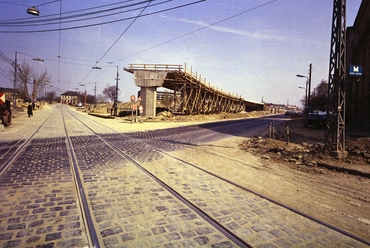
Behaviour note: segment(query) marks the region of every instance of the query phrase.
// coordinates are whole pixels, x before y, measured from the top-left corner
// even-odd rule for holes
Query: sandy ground
[[[295,123],[291,122],[278,128],[284,129],[290,124],[290,145],[287,147],[286,137],[282,136],[283,141],[271,141],[267,138],[256,138],[252,141],[246,138],[239,137],[231,138],[212,143],[203,144],[191,147],[185,150],[174,152],[176,156],[228,179],[254,191],[273,199],[356,235],[370,242],[370,178],[350,174],[319,167],[315,163],[306,165],[307,161],[312,162],[323,161],[336,164],[344,164],[368,171],[370,166],[367,156],[369,149],[366,145],[367,141],[355,143],[358,139],[353,138],[352,144],[348,158],[340,160],[323,154],[318,151],[313,158],[301,156],[302,151],[310,155],[323,141],[323,130],[304,129],[298,119]],[[180,117],[176,120],[164,116],[139,124],[132,124],[130,119],[126,118],[109,119],[95,118],[101,123],[124,132],[141,131],[181,126],[185,125],[198,124],[202,122],[234,118],[245,118],[249,116],[264,115],[264,113],[238,115],[222,114],[209,117],[202,116],[188,117]],[[19,113],[14,120],[13,133],[16,133],[17,120],[24,119],[25,113]],[[0,133],[4,138],[6,131]],[[278,150],[269,151],[272,148],[278,148]]]

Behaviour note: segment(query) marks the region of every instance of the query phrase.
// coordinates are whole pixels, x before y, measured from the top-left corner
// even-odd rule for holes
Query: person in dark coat
[[[32,104],[29,104],[27,114],[28,112],[28,117],[34,116],[33,115],[33,111],[32,113],[33,108]]]

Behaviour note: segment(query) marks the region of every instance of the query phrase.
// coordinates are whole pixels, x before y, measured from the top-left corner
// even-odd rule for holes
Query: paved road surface
[[[115,125],[103,126],[91,117],[82,116],[60,104],[47,110],[36,112],[30,121],[24,117],[18,117],[24,124],[19,123],[2,134],[0,165],[9,165],[0,174],[0,247],[86,247],[94,245],[94,234],[98,245],[104,247],[263,247],[365,247],[365,244],[293,212],[259,196],[196,168],[182,160],[177,160],[167,154],[191,145],[214,141],[233,136],[247,137],[256,134],[263,127],[267,127],[271,117],[237,121],[229,121],[145,132],[122,133],[114,131]],[[82,182],[82,188],[78,188],[78,177]],[[86,196],[86,203],[83,202],[82,190]],[[22,145],[33,134],[27,145]],[[89,212],[91,216],[92,227],[89,223]],[[44,121],[44,126],[35,132]],[[18,149],[23,149],[16,157]]]

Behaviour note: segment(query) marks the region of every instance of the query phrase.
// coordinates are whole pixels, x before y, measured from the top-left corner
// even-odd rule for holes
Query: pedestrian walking
[[[27,110],[28,116],[29,117],[33,116],[33,111],[32,113],[33,107],[31,103],[30,103],[28,107],[28,112]]]

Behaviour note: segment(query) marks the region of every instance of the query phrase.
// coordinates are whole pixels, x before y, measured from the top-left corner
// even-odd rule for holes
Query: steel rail
[[[314,181],[321,184],[321,187],[326,190],[337,190],[345,193],[349,193],[356,196],[352,196],[353,197],[357,196],[360,197],[370,197],[370,192],[368,192],[361,190],[354,189],[348,186],[344,189],[337,186],[333,184],[328,182],[324,182],[316,177],[309,175],[305,175],[305,179],[306,178],[308,178],[312,181]],[[221,157],[223,158],[225,157],[220,155],[222,154],[224,155],[228,155],[227,153],[219,151],[217,151],[217,153],[213,151],[206,151],[209,153],[215,156]],[[299,178],[303,178],[304,176],[300,175],[296,175],[295,181],[296,180],[297,182],[297,176],[299,181],[300,182],[304,183],[304,181]],[[285,171],[281,171],[283,170],[279,171],[281,174],[286,174],[289,172]],[[184,146],[192,147],[191,146],[191,145],[184,144]],[[239,162],[241,161],[239,160],[235,160]],[[352,191],[347,191],[350,189]],[[265,162],[264,165],[266,165]]]
[[[36,130],[35,132],[31,134],[29,138],[24,141],[22,145],[20,145],[15,152],[3,165],[0,169],[0,178],[4,172],[8,169],[13,162],[26,147],[27,147],[31,140],[42,127],[53,114],[55,111],[54,109],[53,111],[45,120]]]
[[[0,169],[0,178],[2,175],[11,165],[26,148],[30,143],[32,139],[40,130],[50,118],[56,111],[55,108],[52,113],[48,116],[36,130],[36,131],[32,133],[28,139],[26,139],[21,146],[17,148],[16,152],[8,159]],[[78,185],[76,183],[76,188],[80,190],[79,194],[84,195],[83,188],[80,185],[81,180],[79,176],[78,169],[77,171],[75,167],[74,170],[77,176],[75,179],[77,179]],[[100,244],[95,241],[96,233],[94,238],[90,233],[90,237],[95,248],[100,248]],[[81,198],[83,206],[87,206],[86,196]],[[73,150],[70,145],[69,153],[73,154]],[[70,139],[65,128],[68,142],[70,142]],[[73,165],[75,165],[75,159],[73,155],[72,154]],[[91,229],[91,225],[89,225],[89,221],[87,221],[89,230]],[[63,113],[62,115],[64,126],[66,129],[65,125]],[[85,211],[83,210],[81,211],[87,215]],[[81,193],[81,188],[82,188],[82,192]],[[90,217],[91,219],[91,215],[90,213]]]
[[[227,237],[236,244],[240,247],[246,247],[251,248],[252,246],[247,243],[242,239],[236,235],[227,228],[213,218],[190,201],[184,197],[174,189],[163,181],[147,170],[138,162],[125,153],[111,142],[103,137],[97,133],[78,118],[70,112],[69,112],[72,116],[83,124],[87,128],[93,132],[96,137],[97,137],[110,147],[110,148],[116,152],[121,156],[126,159],[137,167],[154,180],[163,187],[174,196],[190,208],[199,215],[206,221]]]
[[[74,150],[70,137],[67,130],[66,123],[64,117],[62,109],[61,111],[64,128],[67,140],[69,154],[72,161],[72,165],[74,173],[74,177],[76,184],[77,191],[79,194],[82,203],[82,207],[81,211],[84,215],[84,221],[85,219],[87,225],[84,225],[87,227],[89,236],[90,237],[89,241],[91,241],[92,245],[92,247],[96,248],[100,248],[101,247],[97,233],[94,224],[90,210],[88,204],[87,198],[84,190],[83,185],[79,171],[79,169]]]
[[[239,188],[249,192],[271,202],[288,210],[322,225],[325,226],[342,234],[370,246],[370,242],[360,237],[335,226],[318,219],[303,212],[293,208],[287,205],[277,201],[269,197],[263,195],[257,192],[231,181],[216,174],[206,170],[200,167],[190,163],[184,160],[166,152],[141,140],[130,137],[111,128],[93,120],[91,120],[115,132],[119,133],[127,138],[149,146],[161,154],[166,155],[195,168],[228,183],[229,183]],[[96,132],[89,128],[94,133],[99,136]],[[82,121],[75,117],[77,119],[86,126]]]

